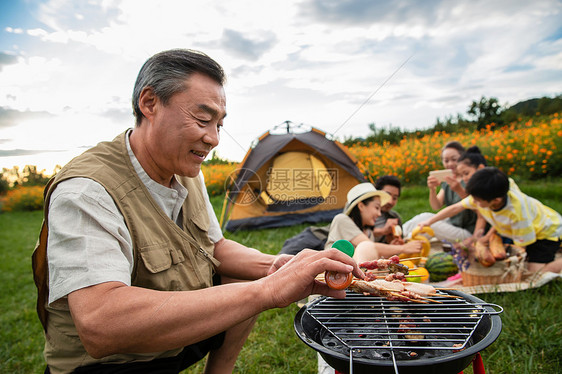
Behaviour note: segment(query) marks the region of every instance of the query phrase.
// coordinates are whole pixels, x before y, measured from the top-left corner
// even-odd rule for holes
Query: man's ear
[[[153,91],[152,87],[145,87],[141,92],[139,99],[139,103],[138,103],[140,110],[147,119],[148,119],[151,123],[156,111],[156,106],[158,102],[158,98]]]

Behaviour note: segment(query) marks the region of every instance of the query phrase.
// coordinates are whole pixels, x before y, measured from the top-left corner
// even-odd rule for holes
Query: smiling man
[[[315,275],[329,270],[363,276],[354,261],[339,251],[304,251],[295,257],[267,255],[223,237],[204,185],[200,164],[216,145],[226,112],[226,100],[223,87],[225,77],[221,66],[203,53],[189,50],[170,50],[154,55],[141,68],[134,88],[133,107],[136,120],[135,127],[117,136],[113,141],[101,143],[71,161],[47,184],[45,192],[45,217],[38,246],[33,256],[34,277],[38,288],[38,314],[45,330],[46,373],[177,373],[209,354],[205,371],[209,373],[230,373],[258,314],[267,309],[286,306],[313,293],[343,298],[346,292],[332,290],[315,281]]]

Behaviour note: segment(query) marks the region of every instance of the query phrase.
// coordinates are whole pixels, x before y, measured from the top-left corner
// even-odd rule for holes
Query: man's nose
[[[219,127],[217,126],[208,126],[208,127],[203,138],[203,141],[207,144],[211,145],[214,149],[219,143],[220,139]]]

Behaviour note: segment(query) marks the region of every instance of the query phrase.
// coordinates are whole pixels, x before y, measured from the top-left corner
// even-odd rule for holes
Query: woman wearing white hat
[[[416,242],[409,245],[387,245],[375,247],[373,228],[375,224],[375,220],[381,215],[381,208],[391,200],[391,196],[386,192],[375,188],[373,184],[369,183],[361,183],[350,189],[347,195],[347,201],[342,213],[336,215],[332,221],[325,248],[331,248],[334,242],[341,239],[349,240],[355,246],[355,253],[353,257],[358,263],[392,255],[400,253],[415,253],[421,251],[421,242]]]

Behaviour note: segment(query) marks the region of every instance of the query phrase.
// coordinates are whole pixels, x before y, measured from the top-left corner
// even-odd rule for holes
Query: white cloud
[[[369,123],[385,126],[389,124],[403,128],[431,127],[437,117],[465,113],[470,101],[486,94],[511,103],[533,97],[560,93],[562,79],[562,42],[559,23],[562,2],[558,0],[526,1],[376,1],[302,0],[270,1],[238,0],[228,2],[199,0],[191,1],[140,2],[136,0],[111,0],[79,2],[68,0],[50,0],[40,3],[34,14],[40,26],[24,30],[16,24],[0,25],[7,35],[19,38],[5,53],[17,56],[16,64],[2,65],[0,72],[0,106],[21,110],[47,111],[56,115],[59,122],[42,123],[52,131],[46,132],[29,124],[12,133],[0,133],[0,138],[27,138],[29,144],[44,150],[57,130],[82,139],[74,131],[90,134],[89,129],[101,126],[103,135],[109,138],[133,123],[132,115],[128,123],[125,113],[130,113],[130,97],[136,75],[144,60],[154,53],[168,48],[187,47],[202,50],[221,63],[227,72],[228,115],[219,153],[240,160],[253,139],[273,126],[287,120],[319,127],[340,137],[365,134]],[[383,83],[396,71],[395,75],[382,87]],[[378,90],[369,102],[364,101]],[[396,72],[409,56],[409,61]]]

